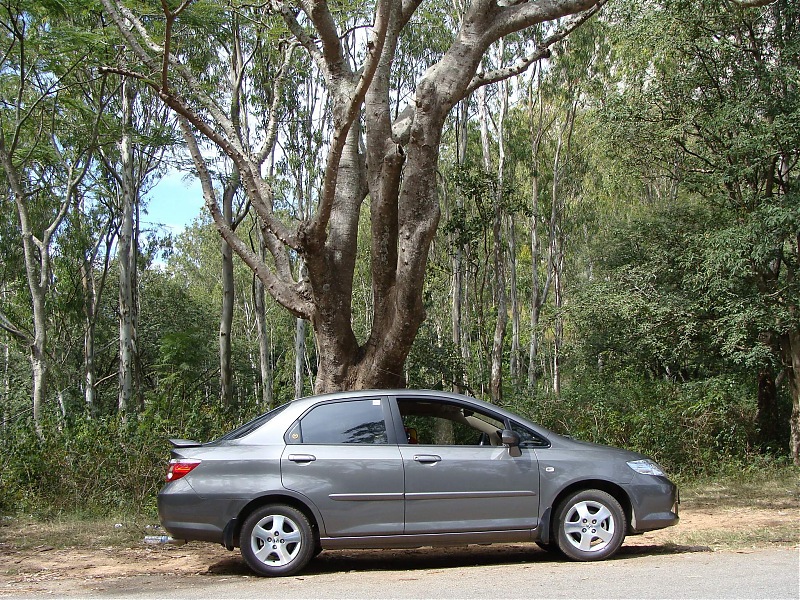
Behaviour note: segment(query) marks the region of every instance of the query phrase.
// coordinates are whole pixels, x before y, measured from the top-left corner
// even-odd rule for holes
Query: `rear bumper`
[[[204,541],[218,543],[223,543],[223,531],[225,523],[220,520],[223,514],[222,506],[197,495],[190,485],[181,479],[166,485],[158,495],[158,507],[159,519],[164,529],[174,538],[189,541]]]

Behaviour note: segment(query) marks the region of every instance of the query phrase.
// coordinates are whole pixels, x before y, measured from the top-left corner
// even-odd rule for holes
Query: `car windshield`
[[[236,440],[241,438],[256,430],[276,416],[291,404],[287,403],[257,417],[250,421],[215,440],[217,442],[223,441]]]

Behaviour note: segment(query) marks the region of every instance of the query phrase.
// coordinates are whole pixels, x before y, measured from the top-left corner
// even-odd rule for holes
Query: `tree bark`
[[[788,335],[788,349],[791,361],[790,374],[790,383],[792,398],[792,409],[790,419],[790,455],[795,466],[800,466],[800,331],[794,329]]]
[[[463,391],[462,383],[468,386],[468,379],[467,375],[469,367],[466,336],[463,329],[465,285],[464,280],[464,248],[455,235],[451,234],[450,245],[454,250],[451,261],[452,267],[451,317],[452,340],[454,348],[459,354],[464,373],[461,382],[454,384],[454,391],[459,392]],[[457,109],[456,130],[457,141],[456,148],[456,161],[459,166],[463,166],[467,156],[469,98],[460,101]],[[463,206],[463,198],[457,191],[454,199],[457,211],[460,213]]]
[[[60,226],[68,212],[71,197],[76,187],[86,173],[86,165],[75,169],[75,165],[64,165],[65,172],[68,184],[54,218],[44,229],[40,238],[34,235],[31,217],[28,208],[28,197],[19,171],[6,147],[4,136],[0,136],[0,162],[6,174],[7,181],[15,203],[20,224],[26,276],[30,293],[33,318],[33,335],[30,341],[30,359],[32,375],[32,387],[31,394],[33,418],[36,431],[41,439],[44,435],[41,421],[42,417],[41,411],[47,394],[49,363],[47,352],[48,331],[47,326],[47,313],[45,299],[51,283],[51,245],[53,236]]]
[[[136,308],[134,302],[134,274],[136,267],[136,250],[133,245],[134,229],[134,212],[137,201],[134,179],[133,135],[133,104],[135,100],[134,82],[129,78],[124,78],[122,86],[123,108],[122,122],[123,128],[120,144],[121,191],[119,200],[121,205],[121,219],[118,243],[119,291],[119,354],[118,377],[119,381],[118,400],[118,412],[122,422],[126,421],[133,396],[135,338],[134,319]]]
[[[510,376],[513,387],[516,391],[520,386],[520,316],[517,271],[517,253],[516,230],[513,216],[509,216],[507,220],[508,236],[508,256],[507,260],[509,276],[509,289],[512,335],[510,354]]]
[[[294,398],[300,398],[304,396],[305,349],[306,350],[305,338],[306,336],[306,321],[301,318],[295,318],[295,336],[294,353],[295,357],[294,366]]]
[[[541,95],[541,71],[537,69],[536,76],[531,79],[529,91],[529,125],[531,137],[531,212],[530,227],[531,277],[530,330],[531,334],[529,350],[528,385],[531,391],[535,391],[538,383],[540,345],[540,316],[552,286],[553,270],[553,254],[550,250],[545,265],[545,281],[541,283],[540,270],[542,261],[540,231],[540,148],[545,132],[550,126],[544,122],[544,104]],[[554,233],[552,225],[549,229],[551,240]],[[548,243],[548,249],[552,249],[552,244]],[[534,94],[534,81],[536,85]]]
[[[272,342],[266,316],[266,295],[263,282],[258,278],[253,276],[252,292],[259,350],[259,366],[261,389],[261,400],[264,410],[271,410],[274,404],[272,355]],[[256,235],[258,247],[262,260],[266,258],[266,252],[265,243],[262,231],[258,229]]]
[[[222,300],[221,306],[219,336],[220,382],[220,398],[223,406],[231,406],[233,402],[232,335],[235,297],[233,251],[225,239],[220,239]],[[222,202],[223,216],[233,231],[235,229],[233,210],[233,199],[238,187],[238,177],[234,176],[225,186]]]

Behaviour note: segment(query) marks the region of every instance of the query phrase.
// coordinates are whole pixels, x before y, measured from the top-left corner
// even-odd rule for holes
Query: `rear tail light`
[[[201,461],[196,459],[172,459],[169,463],[169,467],[166,476],[166,480],[168,482],[177,480],[183,477],[189,473],[201,463]]]

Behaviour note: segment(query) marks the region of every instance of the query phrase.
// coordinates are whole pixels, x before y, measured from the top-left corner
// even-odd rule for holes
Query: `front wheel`
[[[278,504],[262,507],[251,513],[242,526],[240,537],[240,549],[243,557],[250,568],[259,575],[268,576],[284,576],[293,574],[304,568],[314,555],[316,543],[312,529],[306,516],[300,511],[290,506]]]
[[[623,542],[626,534],[626,519],[622,508],[617,500],[609,494],[600,490],[584,490],[570,496],[561,503],[556,513],[557,525],[556,539],[559,549],[569,558],[579,561],[588,561],[601,560],[612,556],[619,548]]]

